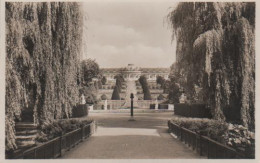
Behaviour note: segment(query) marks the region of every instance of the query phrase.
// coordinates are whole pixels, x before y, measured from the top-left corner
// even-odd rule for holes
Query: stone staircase
[[[37,130],[37,125],[33,124],[35,123],[27,122],[17,122],[15,126],[16,132],[16,141],[18,148],[22,149],[23,148],[27,148],[31,147],[35,145],[35,139],[38,131]]]
[[[131,107],[131,103],[130,94],[132,93],[134,94],[133,105],[134,107],[138,107],[137,99],[138,101],[137,93],[136,84],[135,80],[131,80],[129,78],[126,82],[126,95],[125,97],[126,101],[123,105],[123,108],[129,108]]]

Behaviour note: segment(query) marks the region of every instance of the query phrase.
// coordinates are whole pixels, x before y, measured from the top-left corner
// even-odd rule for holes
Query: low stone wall
[[[107,100],[107,110],[120,109],[124,105],[125,101],[126,100]],[[155,100],[140,100],[136,101],[136,102],[138,106],[137,108],[148,109],[150,109],[150,105],[153,104],[157,103],[156,102]],[[100,104],[96,104],[94,108],[94,110],[106,110],[105,107],[105,100],[103,100],[98,103]],[[158,100],[158,105],[162,103],[163,102],[165,101],[163,100]],[[168,108],[169,107],[165,108],[168,109]]]

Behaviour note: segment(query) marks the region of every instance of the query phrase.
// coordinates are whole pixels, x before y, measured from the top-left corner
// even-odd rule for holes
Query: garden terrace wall
[[[210,110],[211,109],[207,108],[205,104],[174,104],[174,112],[176,115],[180,115],[186,117],[190,117],[207,118],[211,118],[212,116],[210,112]]]
[[[80,128],[65,134],[51,140],[40,145],[29,149],[23,152],[19,155],[15,153],[7,155],[7,159],[51,159],[59,157],[61,157],[64,152],[69,150],[74,147],[78,144],[85,139],[89,137],[95,132],[96,128],[96,123],[94,120],[93,122],[84,126]]]
[[[169,131],[176,135],[179,139],[189,146],[193,148],[192,149],[197,151],[202,156],[206,156],[209,158],[225,159],[229,159],[246,158],[243,154],[238,152],[234,149],[224,145],[209,138],[204,136],[202,136],[192,131],[185,128],[183,128],[174,123],[170,121],[168,121],[168,123]]]

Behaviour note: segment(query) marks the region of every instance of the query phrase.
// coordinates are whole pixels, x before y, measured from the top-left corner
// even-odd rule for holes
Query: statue
[[[86,104],[85,97],[83,93],[80,98],[80,104]]]
[[[155,105],[155,110],[158,110],[158,102],[156,98]]]
[[[104,103],[104,110],[107,110],[107,98]]]

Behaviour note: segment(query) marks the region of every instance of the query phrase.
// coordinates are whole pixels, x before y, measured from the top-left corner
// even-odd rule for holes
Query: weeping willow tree
[[[197,3],[193,2],[184,2],[178,4],[176,8],[168,14],[168,19],[173,30],[173,38],[176,38],[177,43],[175,72],[181,77],[181,84],[188,98],[192,103],[207,103],[210,107],[215,119],[224,120],[235,123],[242,124],[254,130],[255,92],[255,30],[255,3],[223,3],[201,2]]]
[[[70,117],[72,108],[79,100],[80,74],[80,60],[81,50],[82,16],[80,7],[78,3],[63,3],[59,2],[45,3],[27,3],[7,2],[6,5],[6,85],[6,118],[6,150],[11,150],[16,148],[15,139],[15,132],[14,127],[15,121],[23,121],[21,113],[27,110],[33,111],[32,121],[39,124],[50,121],[56,118],[66,118]]]

